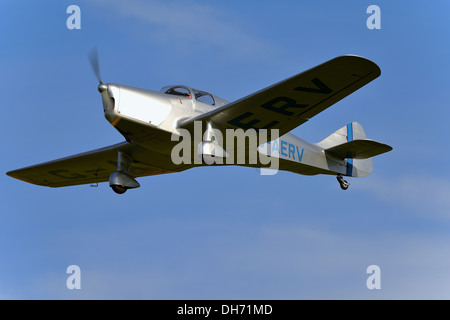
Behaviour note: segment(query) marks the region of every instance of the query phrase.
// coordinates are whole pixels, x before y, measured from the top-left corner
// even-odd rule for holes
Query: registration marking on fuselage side
[[[299,146],[293,144],[286,141],[277,139],[266,144],[263,144],[258,147],[258,150],[264,150],[267,148],[266,145],[270,147],[269,155],[276,156],[283,156],[280,158],[286,158],[291,159],[294,161],[301,162],[303,156],[304,150],[303,148],[299,148]]]

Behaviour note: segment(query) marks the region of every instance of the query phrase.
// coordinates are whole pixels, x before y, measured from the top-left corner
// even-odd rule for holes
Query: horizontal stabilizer
[[[390,146],[376,141],[365,139],[358,139],[343,143],[325,150],[326,153],[334,157],[341,159],[349,158],[358,159],[366,159],[391,151],[393,148]]]

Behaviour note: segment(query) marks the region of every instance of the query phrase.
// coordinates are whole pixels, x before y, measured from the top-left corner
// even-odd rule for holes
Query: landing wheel
[[[122,194],[126,192],[127,190],[127,188],[119,185],[112,185],[111,187],[114,192],[118,194]]]
[[[347,181],[343,179],[342,175],[338,175],[337,178],[338,181],[342,190],[347,190],[350,185],[351,184],[347,182]]]
[[[341,189],[343,190],[347,190],[349,186],[349,183],[345,184],[340,184]]]
[[[215,156],[213,155],[209,155],[203,154],[201,155],[202,163],[205,164],[209,165],[214,163]]]

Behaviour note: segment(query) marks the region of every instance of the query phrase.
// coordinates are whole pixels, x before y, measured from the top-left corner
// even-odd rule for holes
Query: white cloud
[[[413,176],[390,177],[381,179],[375,177],[371,177],[369,182],[360,184],[362,188],[372,191],[382,200],[394,204],[398,204],[409,209],[413,212],[426,216],[430,218],[446,219],[450,219],[450,181],[441,177],[426,176],[418,174]]]
[[[92,234],[83,234],[79,246],[92,246],[102,254],[102,261],[97,261],[90,255],[80,262],[82,269],[82,291],[70,292],[64,287],[66,274],[62,272],[48,277],[38,277],[39,283],[35,286],[52,297],[68,298],[109,299],[123,298],[168,299],[351,299],[371,299],[375,298],[392,299],[448,299],[450,295],[448,284],[450,280],[450,256],[446,255],[449,236],[427,236],[404,233],[386,234],[382,231],[367,238],[364,234],[334,231],[325,228],[309,226],[300,222],[278,225],[264,225],[251,229],[248,225],[228,224],[211,219],[201,224],[197,221],[163,222],[141,223],[137,225],[120,226],[107,230],[92,230]],[[366,268],[373,263],[381,267],[382,290],[372,291],[366,288]],[[192,234],[201,235],[206,241],[191,238]],[[168,234],[162,230],[168,230],[169,223],[174,230]],[[86,250],[78,252],[86,256]],[[136,239],[142,239],[138,246]]]
[[[235,18],[235,14],[224,9],[218,9],[209,4],[201,4],[189,1],[152,1],[148,2],[139,0],[121,1],[110,1],[98,0],[98,3],[113,9],[116,14],[142,22],[147,25],[146,30],[150,39],[166,46],[171,46],[174,50],[193,51],[208,49],[215,51],[217,55],[223,55],[257,59],[274,52],[274,46],[246,31],[244,23]]]

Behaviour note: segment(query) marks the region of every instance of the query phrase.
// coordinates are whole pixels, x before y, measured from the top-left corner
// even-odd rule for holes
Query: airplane
[[[227,130],[253,130],[259,138],[268,131],[277,133],[272,137],[270,133],[257,145],[257,152],[277,161],[277,169],[304,175],[316,175],[320,174],[336,176],[341,188],[345,191],[350,185],[343,177],[363,177],[372,173],[372,157],[391,151],[391,146],[372,140],[367,139],[362,126],[356,122],[349,123],[318,143],[309,143],[289,132],[378,77],[381,73],[380,68],[373,62],[357,55],[346,55],[340,56],[233,102],[229,102],[213,94],[182,85],[165,86],[161,91],[153,91],[112,83],[102,83],[97,52],[95,48],[89,55],[93,70],[99,82],[98,89],[101,95],[104,115],[111,125],[123,135],[125,142],[8,172],[8,176],[33,184],[53,188],[86,184],[96,184],[108,181],[114,192],[121,194],[140,185],[136,178],[178,172],[197,167],[209,165],[206,160],[223,159],[239,149],[249,154],[256,147],[247,142],[228,149],[219,140],[209,139],[215,132],[223,133]],[[192,140],[192,154],[183,155],[185,161],[174,163],[172,156],[183,130],[192,133],[198,128],[194,124],[200,124],[202,141]],[[261,160],[254,161],[246,154],[246,161],[236,164],[240,166],[263,168],[268,168]],[[200,157],[201,161],[188,161],[190,157]],[[230,164],[217,161],[214,165],[226,165]]]

